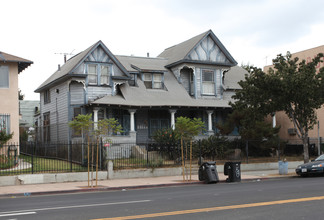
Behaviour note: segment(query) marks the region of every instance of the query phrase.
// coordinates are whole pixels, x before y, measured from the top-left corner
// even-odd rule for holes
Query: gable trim
[[[128,77],[131,77],[126,69],[119,61],[111,52],[103,43],[101,40],[97,42],[91,49],[79,62],[75,67],[71,69],[71,71],[67,74],[70,74],[71,75],[75,69],[77,69],[81,64],[85,62],[85,61],[92,53],[92,52],[100,46],[101,46],[105,53],[107,53],[110,58],[113,62],[113,63],[117,65],[118,69],[119,67],[123,73]]]
[[[232,65],[230,66],[234,66],[238,64],[228,51],[225,47],[217,37],[210,29],[202,39],[201,37],[201,39],[186,55],[184,59],[184,60],[188,60],[190,59],[189,56],[191,53],[191,52],[195,51],[202,42],[203,41],[209,36],[213,39],[215,43],[224,54],[229,61],[230,61]],[[175,65],[173,64],[168,64],[171,65]],[[203,49],[205,50],[204,47]],[[197,61],[200,62],[202,61]]]
[[[168,68],[169,69],[180,64],[186,63],[195,64],[212,65],[222,66],[229,67],[235,66],[236,64],[235,65],[231,63],[216,62],[204,61],[199,61],[188,59],[185,59],[178,61],[165,66],[165,68]]]

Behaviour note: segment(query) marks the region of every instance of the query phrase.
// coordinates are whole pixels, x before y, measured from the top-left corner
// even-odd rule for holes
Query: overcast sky
[[[271,60],[279,53],[296,52],[319,46],[324,45],[324,2],[320,0],[231,0],[227,1],[213,0],[89,0],[55,0],[51,1],[37,0],[3,0],[1,4],[1,20],[0,51],[28,59],[35,63],[19,74],[19,87],[27,100],[39,100],[39,94],[33,93],[35,89],[56,71],[58,64],[63,64],[63,57],[60,53],[69,53],[76,54],[84,50],[99,40],[103,41],[113,54],[118,55],[146,56],[148,51],[151,57],[157,56],[165,49],[211,29],[235,59],[239,65],[248,63],[260,67],[271,64]]]

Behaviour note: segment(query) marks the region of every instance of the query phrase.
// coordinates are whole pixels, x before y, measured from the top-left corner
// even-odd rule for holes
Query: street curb
[[[191,182],[169,183],[162,184],[146,185],[129,186],[113,187],[109,187],[87,188],[80,189],[62,190],[48,191],[38,192],[34,192],[16,193],[12,193],[0,195],[0,198],[6,198],[27,197],[32,196],[51,195],[55,194],[76,193],[95,192],[114,191],[131,189],[143,189],[148,188],[167,187],[178,186],[191,185],[204,184],[208,185],[212,185],[213,184],[208,184],[203,181],[193,181]],[[285,178],[295,178],[299,176],[278,176],[272,177],[266,176],[268,177],[260,177],[247,179],[243,179],[242,178],[240,182],[227,182],[226,180],[221,180],[217,183],[238,183],[242,182],[243,183],[254,181],[269,180],[273,180]]]

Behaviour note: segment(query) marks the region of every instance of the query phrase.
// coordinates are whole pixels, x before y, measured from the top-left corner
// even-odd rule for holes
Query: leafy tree
[[[284,111],[293,123],[297,131],[298,137],[303,140],[304,156],[304,162],[309,162],[308,143],[308,132],[313,128],[317,121],[316,110],[320,108],[324,103],[324,68],[321,68],[317,74],[316,68],[324,54],[318,54],[312,61],[308,63],[303,59],[300,63],[298,58],[293,58],[288,51],[286,56],[279,54],[273,61],[274,69],[270,69],[268,73],[263,72],[259,67],[248,66],[247,69],[250,74],[246,76],[245,81],[240,81],[239,84],[243,89],[238,91],[233,97],[236,101],[231,104],[234,110],[246,110],[250,114],[254,114],[257,119],[264,117],[277,111]]]
[[[197,118],[192,119],[185,117],[178,117],[175,124],[175,130],[178,135],[183,139],[187,140],[191,140],[201,132],[204,128],[204,122],[201,121],[201,119],[197,119]]]
[[[239,134],[243,140],[249,140],[260,141],[264,139],[269,139],[277,137],[280,127],[273,128],[271,123],[269,123],[264,120],[264,116],[260,115],[261,114],[255,112],[249,108],[244,108],[246,109],[240,108],[241,109],[236,108],[232,113],[228,115],[227,120],[222,124],[216,124],[216,126],[220,131],[221,134],[226,135],[230,134],[235,128],[235,127],[239,128]]]
[[[175,130],[174,130],[171,128],[167,128],[165,129],[160,129],[155,131],[153,135],[153,139],[158,143],[164,145],[173,145],[173,146],[179,143],[179,135],[176,134]]]
[[[6,143],[12,138],[14,133],[12,132],[11,134],[7,134],[7,133],[5,129],[1,129],[0,127],[0,147],[1,147]]]

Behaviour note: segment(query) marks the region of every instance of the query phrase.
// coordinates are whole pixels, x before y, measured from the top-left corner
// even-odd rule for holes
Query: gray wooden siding
[[[41,99],[41,110],[40,108],[41,116],[41,127],[43,124],[43,113],[50,113],[50,122],[51,126],[50,129],[51,141],[55,141],[60,140],[60,141],[68,139],[68,125],[67,127],[68,119],[68,88],[67,83],[63,83],[50,89],[50,96],[51,102],[44,105],[44,93],[41,93],[40,97]]]
[[[180,76],[181,82],[184,87],[189,94],[190,92],[190,72],[186,70],[182,70]]]
[[[83,83],[76,82],[72,82],[71,84],[70,82],[70,97],[71,105],[84,104],[85,100],[84,95],[84,87]]]
[[[220,69],[216,69],[215,71],[216,83],[216,96],[217,98],[221,98],[222,96],[222,82],[221,71]]]
[[[112,94],[112,90],[111,87],[106,87],[100,86],[102,87],[96,86],[88,86],[87,91],[87,96],[89,101],[92,101],[96,99],[107,95],[111,95]]]

